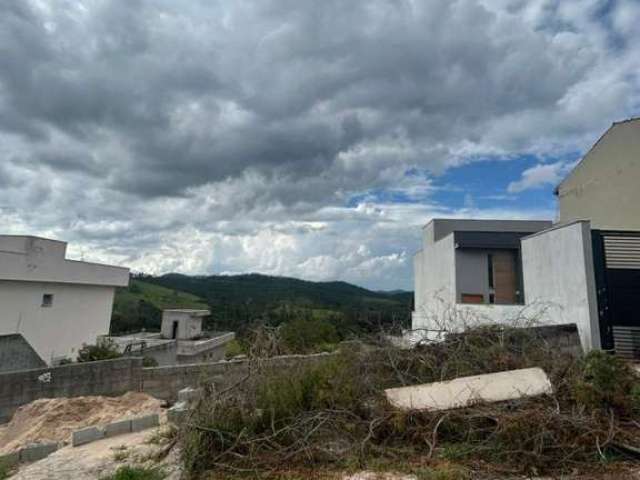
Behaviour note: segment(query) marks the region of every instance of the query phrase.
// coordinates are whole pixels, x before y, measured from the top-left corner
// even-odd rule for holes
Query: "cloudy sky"
[[[554,218],[553,187],[611,123],[640,113],[640,0],[588,0],[348,0],[3,0],[0,4],[0,217],[3,233],[42,235],[69,241],[72,258],[115,263],[154,274],[174,271],[192,274],[258,272],[317,280],[340,279],[377,289],[412,288],[411,255],[419,248],[420,227],[433,217],[504,218]]]

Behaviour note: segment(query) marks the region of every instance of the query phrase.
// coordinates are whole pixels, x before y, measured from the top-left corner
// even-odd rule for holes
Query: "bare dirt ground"
[[[27,444],[36,442],[51,441],[67,444],[73,431],[96,425],[103,425],[121,419],[129,417],[162,412],[161,401],[143,393],[130,392],[120,397],[111,397],[93,396],[69,398],[39,399],[23,406],[18,409],[9,423],[0,429],[0,454],[7,453],[18,449]]]
[[[22,465],[14,476],[9,478],[13,480],[97,480],[111,474],[119,467],[125,465],[162,466],[168,475],[166,480],[177,480],[181,477],[178,466],[177,452],[172,452],[159,464],[155,462],[154,457],[164,447],[153,444],[147,443],[149,438],[154,434],[156,430],[148,430],[109,438],[78,447],[67,446],[55,452],[46,458],[28,465]]]

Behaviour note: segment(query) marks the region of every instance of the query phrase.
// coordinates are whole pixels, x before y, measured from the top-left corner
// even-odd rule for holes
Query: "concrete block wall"
[[[40,398],[72,397],[90,395],[99,395],[114,396],[123,394],[129,391],[139,391],[141,387],[142,371],[142,358],[125,358],[98,362],[91,362],[67,365],[57,367],[28,370],[0,374],[0,423],[7,422],[19,406]]]
[[[143,368],[142,390],[147,393],[157,398],[170,401],[176,401],[179,391],[187,387],[197,386],[206,383],[213,383],[219,388],[223,389],[237,382],[249,373],[250,362],[246,360],[231,360],[218,362],[159,367]],[[266,365],[288,367],[305,363],[322,361],[332,354],[325,353],[310,355],[290,355],[271,358],[263,363]]]

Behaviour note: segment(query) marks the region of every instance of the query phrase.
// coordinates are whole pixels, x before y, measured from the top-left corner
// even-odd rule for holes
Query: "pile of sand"
[[[86,427],[105,424],[125,418],[153,413],[160,413],[162,402],[146,394],[130,392],[120,397],[112,397],[92,396],[69,398],[39,399],[20,407],[15,413],[9,424],[0,431],[0,454],[7,453],[18,449],[30,443],[44,441],[52,441],[68,443],[72,432]]]

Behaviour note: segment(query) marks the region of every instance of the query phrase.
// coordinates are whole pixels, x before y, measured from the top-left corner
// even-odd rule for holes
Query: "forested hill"
[[[164,308],[201,308],[206,305],[212,312],[213,328],[240,330],[257,320],[262,320],[277,324],[294,316],[330,317],[354,328],[366,328],[381,324],[401,323],[406,325],[409,319],[413,294],[405,291],[376,292],[344,282],[312,282],[293,278],[265,276],[260,274],[199,276],[190,276],[178,274],[169,274],[157,277],[140,275],[133,278],[129,289],[119,289],[116,295],[112,328],[115,332],[134,330],[141,328],[153,329],[159,327],[159,311]]]

